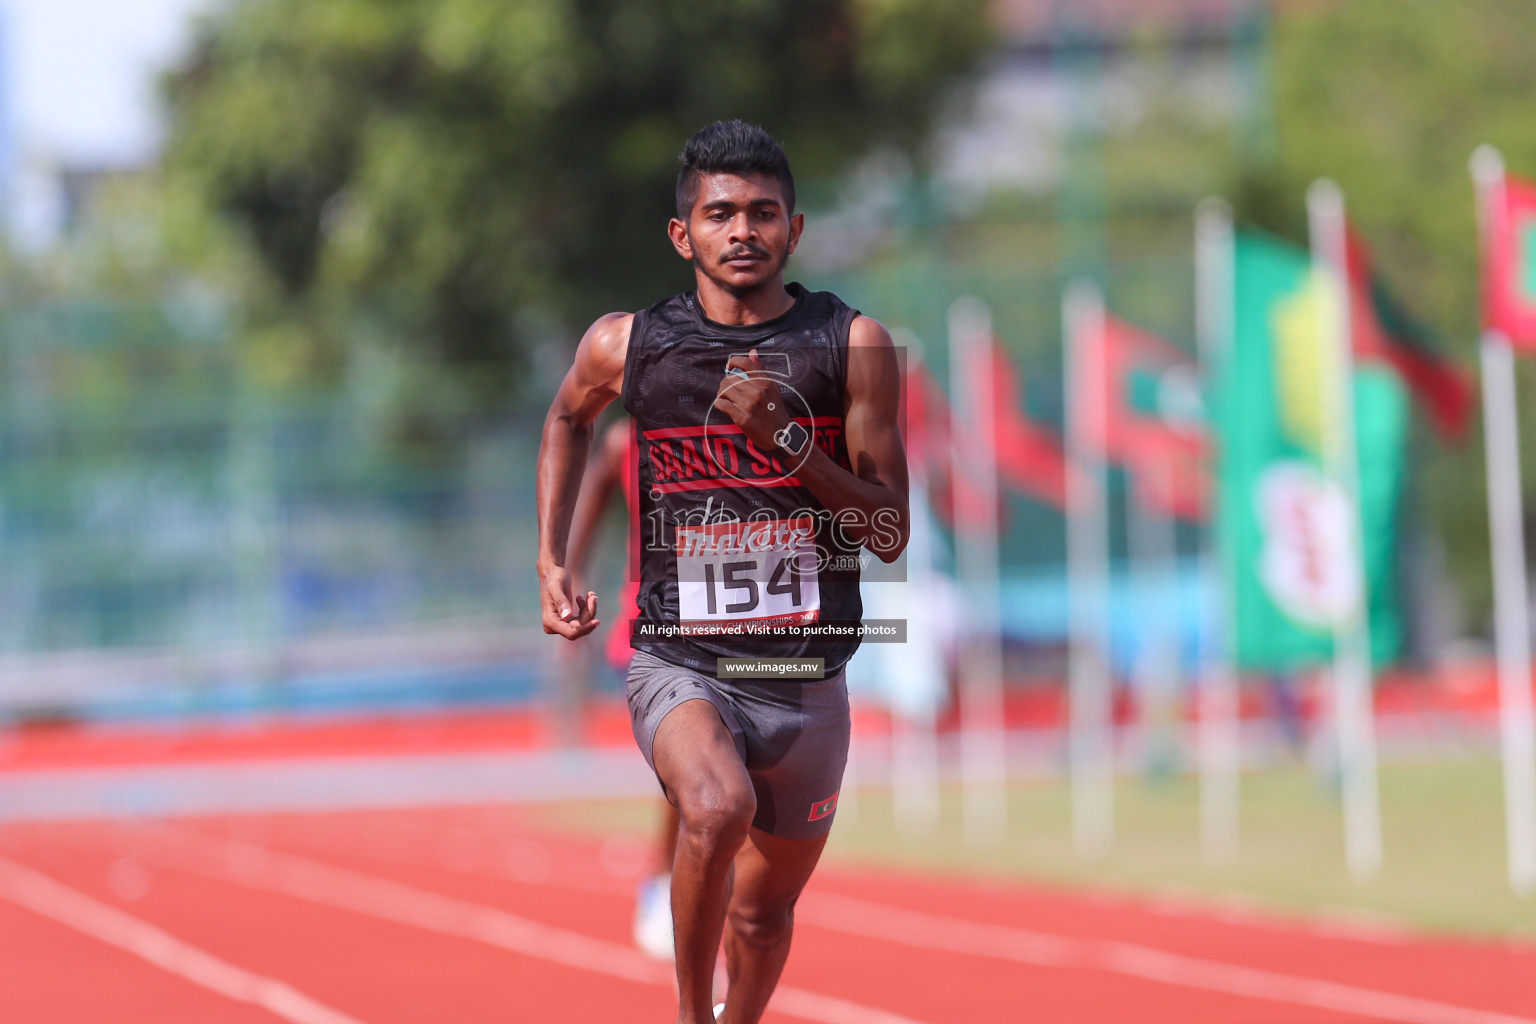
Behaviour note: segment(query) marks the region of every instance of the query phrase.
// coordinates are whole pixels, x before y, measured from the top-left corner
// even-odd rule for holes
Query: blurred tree
[[[1289,4],[1277,6],[1273,56],[1275,119],[1278,146],[1272,160],[1242,168],[1236,190],[1238,215],[1299,239],[1305,239],[1304,191],[1314,178],[1330,175],[1343,187],[1353,219],[1373,245],[1385,275],[1473,371],[1478,322],[1477,236],[1468,156],[1480,142],[1501,147],[1511,172],[1536,178],[1536,118],[1531,117],[1531,97],[1536,94],[1536,23],[1528,0],[1465,0],[1453,4],[1422,0],[1359,0],[1346,4]],[[1438,445],[1421,445],[1419,488],[1426,511],[1444,538],[1453,577],[1461,584],[1471,624],[1486,621],[1490,573],[1479,432],[1466,450],[1451,452]],[[1536,487],[1536,415],[1524,416],[1527,495]],[[1532,366],[1526,360],[1521,393],[1532,395]]]
[[[895,144],[916,152],[938,93],[970,66],[985,45],[988,26],[983,0],[305,0],[236,0],[205,19],[188,60],[168,77],[167,180],[198,193],[239,227],[266,271],[267,320],[300,327],[314,345],[328,320],[358,312],[442,363],[514,363],[543,326],[577,324],[613,308],[635,308],[686,286],[692,280],[665,240],[678,152],[687,136],[712,119],[737,116],[763,125],[782,141],[801,177],[833,173],[878,145]]]

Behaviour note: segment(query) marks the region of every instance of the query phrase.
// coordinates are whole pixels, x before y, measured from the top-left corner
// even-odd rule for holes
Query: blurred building
[[[1267,129],[1268,111],[1263,71],[1269,4],[1252,0],[996,0],[995,9],[1000,43],[974,96],[973,106],[945,131],[938,144],[940,176],[958,199],[974,201],[989,188],[1051,189],[1065,180],[1073,167],[1073,139],[1098,135],[1129,136],[1179,125],[1186,131],[1238,130],[1249,144],[1259,145]]]
[[[156,158],[161,132],[156,90],[158,72],[188,44],[194,13],[208,6],[208,0],[138,0],[130,5],[106,0],[9,0],[0,10],[0,204],[12,243],[26,252],[43,251],[77,226],[92,191],[101,180],[151,164]]]

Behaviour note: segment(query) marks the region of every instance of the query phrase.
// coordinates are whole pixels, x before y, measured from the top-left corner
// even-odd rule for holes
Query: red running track
[[[487,1022],[667,1024],[675,1012],[669,968],[647,960],[627,944],[633,891],[647,852],[628,839],[602,840],[551,832],[517,809],[504,806],[186,819],[166,822],[15,824],[0,829],[0,1022],[389,1024]],[[1113,901],[1041,888],[957,881],[828,865],[818,872],[801,904],[793,952],[769,1024],[976,1024],[980,1022],[1230,1024],[1306,1024],[1372,1020],[1452,1024],[1536,1024],[1536,952],[1525,946],[1327,928],[1146,901]]]

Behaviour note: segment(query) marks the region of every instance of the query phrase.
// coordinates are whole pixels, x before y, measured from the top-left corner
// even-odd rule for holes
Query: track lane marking
[[[451,936],[474,940],[529,957],[645,984],[673,986],[673,968],[647,957],[631,947],[537,922],[505,911],[238,840],[213,838],[178,830],[161,834],[173,842],[137,848],[136,855],[168,866]],[[777,988],[769,1010],[819,1024],[925,1024],[904,1015],[791,986]]]
[[[1207,922],[1228,926],[1382,946],[1409,946],[1424,940],[1433,940],[1433,935],[1419,932],[1406,922],[1392,915],[1354,908],[1326,906],[1304,911],[1275,907],[1240,892],[1205,892],[1174,885],[1163,885],[1142,894],[1120,893],[1090,894],[1083,898],[1092,906],[1113,911],[1128,908],[1166,917]]]
[[[917,947],[1053,968],[1102,970],[1163,984],[1411,1024],[1536,1024],[1536,1019],[1483,1010],[1298,975],[1291,975],[1170,952],[1117,940],[1080,939],[1009,926],[970,921],[816,890],[797,907],[797,921],[811,926]],[[569,965],[610,974],[633,967],[636,981],[641,970],[661,971],[670,985],[670,972],[626,946],[571,933],[496,910],[236,840],[177,831],[176,842],[202,848],[196,862],[187,861],[185,849],[173,857],[179,867],[399,921],[373,908],[337,903],[336,890],[326,895],[324,878],[290,871],[301,866],[365,881],[377,896],[385,889],[398,890],[400,895],[454,904],[480,914],[501,916],[538,930],[561,934],[607,962],[595,964],[588,958]],[[910,1024],[909,1019],[792,988],[780,988],[772,1006],[778,1011],[827,1024]],[[279,886],[253,875],[274,862],[291,869]],[[450,933],[510,948],[504,942],[455,930]],[[550,959],[545,951],[519,947],[513,951]],[[402,920],[432,930],[444,930],[418,921]]]
[[[1165,984],[1410,1024],[1536,1024],[1536,1019],[1477,1009],[1341,983],[1173,953],[1125,941],[1077,939],[1014,927],[977,922],[814,890],[796,908],[796,921],[835,931],[921,948],[992,958],[1050,968],[1096,969]]]
[[[1013,927],[975,922],[814,890],[797,906],[797,921],[817,927],[919,947],[1024,963],[1047,968],[1102,970],[1163,984],[1413,1024],[1536,1024],[1536,1020],[1298,975],[1291,975],[1170,952],[1116,940],[1085,940]],[[841,908],[828,914],[820,911],[823,904]],[[774,1007],[788,1011],[777,996]]]
[[[295,1024],[362,1024],[357,1019],[322,1004],[284,982],[238,967],[147,923],[19,863],[0,856],[0,896],[42,916],[132,954],[172,974],[231,999],[255,1005]]]
[[[1407,1013],[1404,1022],[1431,1021],[1435,1024],[1533,1024],[1527,1019],[1351,985],[1191,957],[1115,940],[1083,940],[1007,926],[995,926],[952,918],[943,918],[974,935],[960,939],[948,928],[949,951],[1060,968],[1097,968],[1152,981],[1260,999],[1337,1010],[1368,1018]],[[902,909],[829,894],[814,888],[797,909],[797,920],[804,924],[900,942],[896,930],[848,928],[841,923],[871,917],[871,908]],[[1148,908],[1152,913],[1173,914],[1223,926],[1262,927],[1300,939],[1312,934],[1339,931],[1322,924],[1274,922],[1257,913],[1246,915],[1203,912],[1196,904],[1173,903],[1170,908],[1159,903]],[[551,877],[544,883],[596,894],[629,895],[626,888],[596,883],[590,876],[578,879]],[[1389,934],[1327,934],[1327,938],[1399,947],[1413,943],[1406,929]],[[817,901],[855,900],[843,913],[824,920],[814,912]],[[929,936],[940,933],[932,919],[907,923],[906,934]],[[409,858],[418,865],[444,867],[425,855]],[[1062,944],[1100,943],[1101,949],[1073,948]],[[497,873],[468,869],[468,873],[489,877]]]

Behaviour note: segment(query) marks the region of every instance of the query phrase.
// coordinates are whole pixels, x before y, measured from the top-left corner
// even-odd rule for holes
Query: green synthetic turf
[[[1069,793],[1061,780],[1014,784],[1009,791],[1010,829],[1000,842],[971,844],[963,837],[959,789],[943,790],[940,826],[933,834],[914,836],[895,829],[889,790],[863,789],[841,810],[826,857],[842,865],[884,865],[988,877],[1014,877],[1077,888],[1199,897],[1219,906],[1240,903],[1281,913],[1318,911],[1345,921],[1399,923],[1422,929],[1536,939],[1536,898],[1516,899],[1507,883],[1501,777],[1497,761],[1487,757],[1387,763],[1380,768],[1385,861],[1379,877],[1359,883],[1350,877],[1344,861],[1342,814],[1336,792],[1301,765],[1247,773],[1242,778],[1242,843],[1236,859],[1216,866],[1201,859],[1198,826],[1198,783],[1190,777],[1155,782],[1123,779],[1116,789],[1116,836],[1110,851],[1096,859],[1078,856],[1071,843]],[[552,822],[586,828],[645,832],[653,828],[658,814],[653,804],[604,802],[547,809]]]

